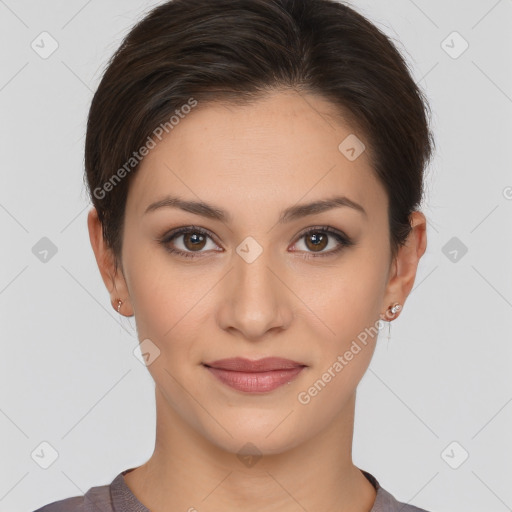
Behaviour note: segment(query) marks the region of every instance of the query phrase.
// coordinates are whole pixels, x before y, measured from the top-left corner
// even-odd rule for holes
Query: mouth
[[[259,393],[272,391],[285,384],[290,382],[302,372],[306,365],[295,361],[281,358],[270,357],[257,360],[250,360],[242,358],[238,358],[224,359],[202,364],[213,376],[226,385],[237,390],[248,393]]]

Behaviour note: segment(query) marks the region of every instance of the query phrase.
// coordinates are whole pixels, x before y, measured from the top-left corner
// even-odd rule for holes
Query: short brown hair
[[[235,103],[247,103],[272,90],[288,88],[320,95],[332,102],[347,121],[359,129],[368,143],[375,173],[387,192],[391,251],[394,256],[410,232],[409,215],[420,206],[423,193],[424,169],[432,153],[434,142],[428,124],[429,106],[422,92],[412,78],[406,63],[393,43],[371,22],[348,6],[333,0],[171,0],[155,8],[133,27],[111,59],[92,101],[88,119],[85,148],[86,185],[102,225],[104,238],[118,260],[121,256],[123,223],[129,183],[138,163],[132,160],[132,171],[127,173],[126,164],[154,131],[191,100],[202,102],[224,100]],[[114,182],[116,172],[124,177]]]

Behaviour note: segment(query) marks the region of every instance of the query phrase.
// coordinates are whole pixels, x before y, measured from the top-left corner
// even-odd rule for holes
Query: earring
[[[386,316],[387,316],[388,320],[390,316],[392,317],[398,312],[402,309],[402,305],[399,303],[394,303],[393,305],[388,308]],[[389,343],[391,335],[391,320],[389,320],[388,321],[388,337],[387,335],[388,343]]]
[[[130,317],[125,315],[121,314],[120,310],[123,303],[124,302],[120,299],[118,298],[113,302],[117,302],[117,307],[116,309],[113,303],[114,310],[115,308],[117,311],[123,318],[121,318],[119,324],[126,332],[132,336],[133,336],[133,333],[137,333],[136,329],[134,327],[131,323],[130,321]],[[126,327],[122,323],[126,320],[130,326],[132,333],[126,329]]]
[[[388,311],[394,316],[397,312],[401,310],[402,306],[398,303],[394,303],[393,305],[389,307]]]

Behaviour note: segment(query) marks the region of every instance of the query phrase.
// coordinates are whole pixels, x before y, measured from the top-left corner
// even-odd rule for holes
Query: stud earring
[[[117,313],[118,312],[120,315],[120,309],[122,304],[122,300],[118,299]]]
[[[402,306],[398,303],[394,303],[393,305],[389,307],[388,311],[394,316],[397,312],[401,310]]]
[[[391,335],[391,320],[394,315],[402,309],[402,305],[399,303],[395,303],[389,307],[387,311],[386,316],[388,320],[388,334],[387,338],[389,343]]]

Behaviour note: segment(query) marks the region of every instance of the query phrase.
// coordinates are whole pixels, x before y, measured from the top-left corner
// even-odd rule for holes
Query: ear
[[[396,302],[400,303],[402,307],[401,311],[406,300],[413,287],[420,258],[422,257],[426,249],[427,242],[426,229],[427,222],[424,214],[419,211],[413,211],[410,217],[410,222],[412,229],[404,245],[400,247],[396,256],[392,263],[389,280],[387,286],[382,309],[386,312],[390,305]],[[380,317],[387,320],[384,312]],[[394,318],[400,314],[398,312]]]
[[[130,301],[128,288],[121,268],[115,269],[115,259],[113,251],[106,243],[103,236],[102,225],[98,217],[97,210],[93,207],[88,213],[88,219],[87,219],[90,241],[102,279],[110,295],[110,301],[113,307],[117,312],[118,304],[118,299],[122,300],[120,311],[124,316],[133,316],[133,309]]]

